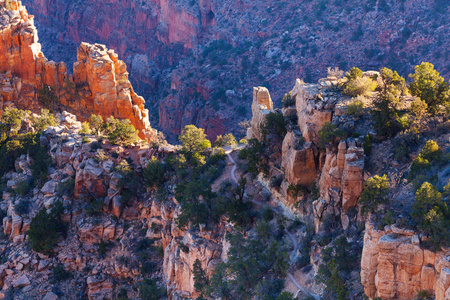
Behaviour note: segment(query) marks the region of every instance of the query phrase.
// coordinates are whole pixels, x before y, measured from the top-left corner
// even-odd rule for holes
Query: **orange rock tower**
[[[125,63],[118,59],[118,55],[113,50],[109,50],[103,45],[82,43],[77,52],[77,61],[73,67],[73,76],[68,74],[67,66],[64,62],[57,63],[47,60],[41,50],[41,46],[38,42],[38,36],[34,21],[34,17],[28,14],[21,1],[7,0],[0,0],[0,108],[11,106],[36,111],[44,106],[39,100],[38,93],[46,87],[54,97],[53,107],[62,110],[66,110],[77,115],[80,120],[87,120],[91,114],[99,114],[105,119],[111,116],[121,119],[129,119],[139,132],[140,137],[149,141],[155,140],[157,132],[149,126],[148,110],[144,108],[145,100],[135,93],[129,81]]]

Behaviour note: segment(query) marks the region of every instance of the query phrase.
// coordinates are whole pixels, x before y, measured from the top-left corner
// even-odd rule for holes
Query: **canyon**
[[[377,69],[386,66],[399,71],[404,77],[413,71],[413,66],[423,61],[432,61],[445,77],[450,73],[447,63],[449,51],[436,51],[445,48],[450,42],[445,32],[448,7],[447,1],[340,1],[326,2],[317,0],[309,1],[300,0],[276,3],[268,0],[253,1],[169,0],[83,1],[49,0],[29,1],[23,2],[35,16],[47,57],[56,61],[64,61],[68,66],[76,61],[75,52],[81,42],[105,44],[119,54],[129,67],[131,81],[139,94],[144,96],[153,127],[162,130],[172,142],[186,124],[193,124],[203,127],[211,139],[230,130],[240,133],[239,121],[251,118],[251,87],[261,85],[270,89],[277,105],[297,77],[313,83],[325,75],[327,67],[338,66],[345,71],[354,66],[364,69]]]
[[[65,62],[57,63],[46,58],[41,50],[34,21],[20,1],[0,0],[0,110],[13,107],[30,110],[37,115],[41,108],[50,108],[60,124],[47,127],[39,137],[39,143],[51,157],[51,165],[41,187],[36,185],[23,196],[20,191],[22,184],[32,179],[34,162],[30,154],[18,157],[12,169],[2,177],[3,236],[0,242],[0,298],[33,299],[58,299],[62,298],[114,299],[123,289],[129,299],[139,298],[140,288],[151,279],[158,291],[166,290],[168,299],[196,298],[202,296],[195,286],[195,263],[199,263],[207,278],[211,279],[219,264],[228,260],[230,244],[227,234],[242,230],[248,239],[255,234],[254,229],[240,229],[224,215],[217,223],[183,227],[177,223],[184,210],[174,183],[170,183],[165,194],[150,186],[140,189],[138,184],[126,187],[143,179],[143,171],[155,160],[166,166],[182,148],[158,143],[158,132],[149,125],[153,114],[159,114],[159,126],[174,136],[180,134],[184,125],[194,123],[203,127],[210,138],[238,127],[236,119],[231,127],[227,125],[234,116],[235,102],[245,93],[252,94],[251,103],[240,104],[251,112],[251,120],[245,129],[249,144],[238,149],[250,147],[253,141],[268,143],[268,170],[254,176],[245,171],[247,162],[228,149],[223,173],[212,186],[217,186],[229,179],[236,183],[240,174],[247,180],[242,197],[261,215],[263,210],[278,215],[270,222],[282,224],[280,243],[285,244],[289,269],[285,289],[299,296],[325,297],[327,287],[314,281],[326,256],[335,255],[337,240],[342,238],[361,248],[360,268],[352,272],[354,298],[412,299],[421,291],[427,291],[438,300],[450,298],[450,250],[444,247],[434,252],[424,247],[427,237],[418,232],[390,224],[381,229],[362,213],[359,201],[365,182],[377,169],[400,177],[391,198],[403,204],[412,199],[412,184],[403,179],[403,170],[410,168],[411,162],[392,164],[394,145],[376,139],[370,114],[352,115],[346,110],[353,98],[342,92],[342,86],[349,79],[330,75],[313,84],[297,79],[293,86],[274,78],[270,88],[250,84],[243,90],[222,90],[226,98],[218,111],[206,102],[201,109],[199,103],[217,90],[217,86],[207,80],[193,87],[189,79],[203,81],[202,76],[187,75],[194,63],[183,62],[183,54],[192,53],[216,31],[225,15],[216,2],[205,1],[178,4],[170,0],[137,2],[132,1],[72,2],[56,1],[51,5],[44,0],[37,1],[32,5],[43,16],[53,16],[58,11],[69,12],[63,24],[72,30],[55,37],[58,42],[77,42],[77,58],[70,73]],[[164,49],[172,51],[173,62],[165,62],[177,69],[166,73],[171,92],[158,103],[148,103],[134,91],[128,74],[126,61],[131,61],[131,72],[148,59],[155,60]],[[30,250],[30,229],[34,218],[42,211],[49,211],[57,202],[63,205],[62,220],[68,224],[67,237],[58,239],[52,256]],[[82,132],[82,122],[89,120],[91,114],[130,120],[143,140],[140,144],[127,146],[113,145],[103,137]],[[321,145],[320,131],[330,124],[353,134],[342,139],[335,145]],[[282,136],[272,133],[267,125],[274,116],[280,116],[287,131]],[[143,27],[138,31],[120,15],[124,7]],[[446,126],[437,140],[447,154],[450,135]],[[366,150],[365,140],[369,135],[381,150],[371,156]],[[68,272],[72,277],[54,283],[57,266]],[[20,131],[32,133],[32,115],[22,120]],[[288,89],[290,102],[277,109],[277,99]],[[104,38],[104,44],[84,42],[84,34]],[[438,181],[449,180],[450,173],[440,171]],[[16,208],[27,202],[30,210],[23,214]],[[380,72],[363,72],[363,77],[372,78]],[[305,266],[297,267],[297,259],[306,257]],[[275,50],[265,41],[264,49],[271,53]],[[256,28],[242,23],[240,30]],[[143,35],[151,36],[150,41],[138,38]],[[245,1],[239,1],[237,8],[245,7]],[[67,191],[69,184],[73,184],[73,194]],[[281,77],[289,77],[291,71],[286,71]],[[139,194],[130,197],[130,189]]]

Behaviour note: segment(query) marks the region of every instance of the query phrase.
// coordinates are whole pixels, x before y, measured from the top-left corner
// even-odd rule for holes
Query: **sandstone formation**
[[[285,171],[285,176],[287,181],[295,185],[301,185],[308,186],[316,180],[317,172],[317,165],[316,160],[318,151],[314,144],[310,142],[302,143],[298,144],[298,140],[302,137],[295,136],[294,132],[288,132],[283,141],[282,154],[282,166]]]
[[[166,279],[168,283],[168,292],[171,294],[175,293],[179,297],[195,298],[199,296],[194,287],[194,275],[192,271],[194,264],[197,259],[201,262],[201,267],[206,273],[208,277],[213,274],[215,265],[221,261],[222,249],[222,241],[211,239],[211,232],[201,232],[199,235],[188,232],[177,239],[174,238],[165,249],[164,262],[163,268]],[[223,237],[223,235],[218,236]]]
[[[192,270],[196,259],[200,260],[203,268],[210,277],[216,264],[222,260],[222,250],[225,233],[224,224],[210,231],[201,226],[187,231],[180,230],[175,220],[180,208],[173,197],[160,201],[156,201],[154,193],[145,194],[145,198],[127,205],[121,201],[122,189],[121,180],[123,176],[114,168],[124,159],[131,160],[135,170],[143,168],[152,157],[162,157],[166,155],[163,149],[155,149],[144,147],[125,148],[97,142],[93,136],[86,136],[91,142],[82,143],[82,135],[78,134],[81,124],[74,115],[64,111],[60,116],[61,121],[60,125],[47,128],[41,136],[41,144],[47,147],[55,165],[48,179],[40,189],[35,189],[30,195],[30,212],[23,216],[16,213],[15,208],[19,201],[20,197],[11,192],[4,192],[0,208],[7,212],[2,221],[3,232],[8,238],[8,247],[16,247],[7,252],[8,259],[6,263],[0,265],[0,289],[2,293],[8,293],[12,287],[22,287],[24,300],[32,293],[51,296],[51,285],[42,283],[39,278],[46,278],[44,282],[48,282],[52,275],[52,269],[58,264],[68,271],[82,275],[76,279],[81,283],[76,289],[79,294],[87,294],[89,299],[113,299],[120,287],[117,282],[122,278],[134,280],[142,275],[142,260],[136,252],[137,241],[147,238],[156,244],[151,247],[161,247],[161,257],[157,264],[159,281],[165,284],[171,299],[194,298],[200,295],[195,291]],[[69,224],[70,229],[66,239],[59,241],[55,256],[49,257],[25,251],[24,243],[27,239],[31,220],[41,208],[49,209],[57,201],[61,201],[66,209],[62,218]],[[14,171],[7,174],[9,189],[13,189],[30,176],[32,162],[24,155],[17,160]],[[114,246],[108,256],[99,259],[95,254],[101,243]],[[92,149],[93,145],[103,148],[106,158],[100,160]],[[61,190],[61,186],[68,188],[71,180],[73,185],[73,196]],[[97,212],[91,208],[99,202]],[[0,243],[0,253],[3,249],[4,243]],[[124,226],[124,220],[132,226]]]
[[[335,103],[336,103],[337,99],[331,92],[324,92],[323,90],[328,87],[337,82],[329,81],[323,81],[318,84],[306,84],[297,79],[296,83],[291,93],[291,97],[295,98],[296,108],[298,116],[298,125],[306,142],[312,141],[317,143],[318,139],[318,132],[326,122],[331,122]]]
[[[378,297],[382,299],[397,299],[401,300],[414,299],[420,291],[428,291],[433,293],[436,300],[450,299],[450,249],[444,249],[435,253],[421,247],[419,236],[412,231],[399,229],[394,226],[388,226],[383,230],[376,230],[373,224],[367,222],[366,228],[361,266],[361,279],[364,286],[366,295],[371,298]]]
[[[57,63],[47,60],[41,51],[33,16],[28,15],[27,11],[20,1],[9,0],[0,2],[0,74],[0,107],[13,106],[24,109],[38,111],[40,107],[48,107],[52,109],[67,110],[75,114],[82,120],[87,120],[91,114],[100,114],[105,119],[111,116],[121,119],[129,119],[139,132],[140,137],[149,141],[156,140],[156,131],[151,128],[148,117],[148,110],[144,108],[145,100],[135,93],[129,81],[125,63],[118,59],[117,54],[102,45],[97,44],[93,45],[82,43],[77,54],[78,61],[74,64],[73,78],[69,75],[65,63]]]
[[[273,103],[271,99],[269,91],[264,87],[254,87],[253,90],[252,115],[251,126],[247,132],[247,139],[256,138],[261,141],[263,137],[261,130],[266,121],[266,117],[273,109]]]
[[[320,198],[313,203],[316,230],[320,230],[318,226],[324,214],[341,215],[341,211],[345,213],[348,209],[356,206],[364,185],[364,153],[361,138],[344,140],[340,142],[337,148],[332,147],[323,152],[318,150],[318,132],[326,122],[331,122],[337,127],[349,127],[354,126],[354,122],[345,114],[345,105],[346,97],[332,89],[338,82],[336,78],[327,78],[319,80],[318,84],[306,84],[298,79],[290,95],[294,100],[294,106],[285,108],[282,111],[285,118],[297,117],[297,123],[292,126],[283,141],[281,165],[284,171],[285,178],[289,184],[308,186],[316,182],[320,192]]]
[[[344,211],[356,206],[360,195],[363,189],[364,179],[364,151],[360,142],[356,143],[354,139],[340,141],[338,148],[338,153],[334,153],[327,151],[319,183],[319,187],[321,192],[321,197],[328,203],[331,201],[335,203],[342,202],[342,207]],[[333,199],[333,195],[339,195],[339,199]]]

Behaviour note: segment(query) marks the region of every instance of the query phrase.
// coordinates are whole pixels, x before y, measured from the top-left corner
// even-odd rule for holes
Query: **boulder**
[[[50,291],[41,299],[44,300],[57,300],[58,298],[58,296],[54,293],[51,291]]]
[[[15,288],[26,287],[24,286],[29,286],[31,283],[27,276],[28,275],[23,274],[23,275],[16,279],[12,282],[12,286]]]

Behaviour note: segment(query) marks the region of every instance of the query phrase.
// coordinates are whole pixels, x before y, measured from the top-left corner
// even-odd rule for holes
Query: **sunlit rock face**
[[[364,286],[366,295],[372,298],[377,297],[384,299],[414,299],[420,291],[426,290],[432,292],[437,300],[449,299],[450,293],[450,249],[444,249],[434,253],[421,247],[419,237],[413,231],[399,229],[393,225],[383,230],[376,230],[372,223],[367,223],[366,228],[361,266],[361,279]]]
[[[49,61],[41,51],[33,16],[28,15],[26,8],[22,6],[20,1],[5,1],[0,3],[0,106],[16,106],[23,109],[37,111],[42,107],[49,107],[53,109],[67,110],[77,115],[80,120],[87,120],[91,114],[101,114],[105,119],[111,116],[121,119],[129,119],[139,132],[139,136],[144,139],[151,140],[156,139],[156,132],[150,126],[148,115],[148,110],[144,108],[145,100],[135,93],[129,81],[125,63],[118,59],[118,55],[112,50],[107,49],[104,45],[82,43],[77,52],[77,60],[74,64],[73,76],[69,76],[66,64]],[[41,95],[45,87],[46,93]]]

